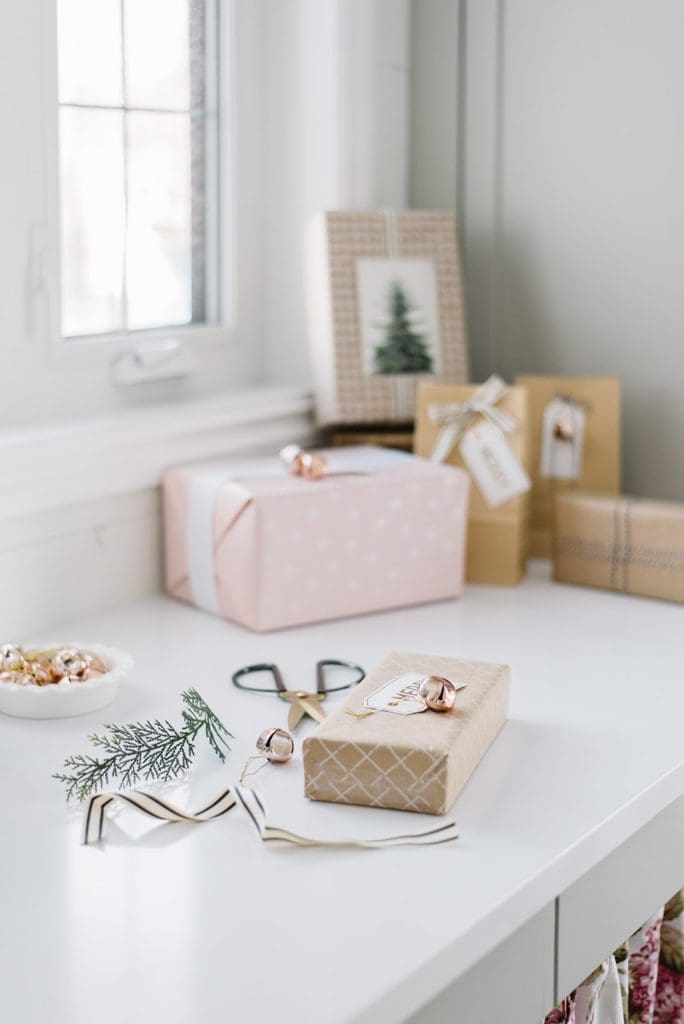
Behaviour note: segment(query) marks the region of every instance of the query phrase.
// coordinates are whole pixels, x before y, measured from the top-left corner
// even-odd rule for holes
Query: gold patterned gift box
[[[449,212],[404,210],[370,211],[334,211],[320,214],[308,223],[306,239],[306,293],[317,421],[322,426],[407,423],[413,419],[416,384],[421,379],[468,381],[468,368],[462,284],[455,217]]]
[[[570,491],[577,491],[618,495],[621,488],[621,383],[616,377],[559,377],[536,375],[519,375],[515,382],[527,390],[531,441],[530,471],[532,480],[530,511],[529,554],[533,557],[549,558],[551,554],[552,507],[554,495]],[[563,415],[581,418],[581,437],[562,437]],[[552,404],[558,407],[556,435],[544,443],[545,424],[553,430]],[[570,455],[567,472],[562,468],[566,455]]]
[[[466,582],[487,584],[514,585],[520,582],[526,570],[529,517],[529,493],[521,493],[492,508],[473,479],[469,508],[466,565]],[[463,405],[471,400],[480,389],[474,386],[439,385],[424,382],[418,390],[414,452],[427,459],[433,455],[442,427],[429,415],[432,407],[452,403]],[[524,470],[529,471],[529,435],[526,391],[520,387],[506,387],[495,407],[511,419],[514,428],[505,436],[505,442]],[[459,444],[454,444],[446,460],[447,464],[466,469]],[[480,423],[483,417],[476,417],[475,422]]]
[[[507,716],[510,672],[509,666],[393,651],[352,693],[344,707],[331,714],[303,744],[306,796],[318,800],[439,814],[447,812],[501,728]],[[384,685],[406,673],[442,676],[467,686],[458,692],[455,707],[445,714],[427,710],[411,715],[380,711],[369,714],[364,701]]]
[[[554,580],[592,586],[684,603],[684,504],[625,497],[577,494],[558,495],[554,498],[552,551]]]

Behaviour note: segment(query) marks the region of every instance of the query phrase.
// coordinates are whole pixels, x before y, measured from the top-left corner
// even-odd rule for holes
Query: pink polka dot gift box
[[[277,457],[248,461],[215,461],[170,469],[164,476],[166,583],[170,595],[260,632],[391,608],[457,597],[462,594],[469,485],[468,474],[459,468],[436,464],[403,452],[369,446],[331,449],[310,454],[291,446]]]

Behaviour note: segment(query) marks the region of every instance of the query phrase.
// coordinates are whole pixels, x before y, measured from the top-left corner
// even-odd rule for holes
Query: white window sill
[[[0,520],[137,491],[158,485],[163,470],[170,465],[227,454],[271,450],[312,430],[310,393],[300,388],[261,387],[220,398],[155,407],[28,429],[11,429],[0,432],[0,464],[2,468],[2,487],[0,495]]]

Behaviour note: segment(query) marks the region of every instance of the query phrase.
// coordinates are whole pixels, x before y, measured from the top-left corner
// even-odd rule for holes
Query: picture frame
[[[308,225],[306,245],[307,259],[306,287],[317,421],[320,426],[331,426],[409,423],[413,420],[416,388],[420,381],[467,383],[469,376],[462,281],[455,216],[445,211],[341,211],[322,213]]]

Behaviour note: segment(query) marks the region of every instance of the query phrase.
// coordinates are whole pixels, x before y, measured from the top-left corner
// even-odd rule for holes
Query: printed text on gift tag
[[[466,431],[459,446],[464,461],[484,499],[488,506],[493,508],[530,489],[531,485],[530,479],[507,442],[504,433],[490,422],[482,421]]]

